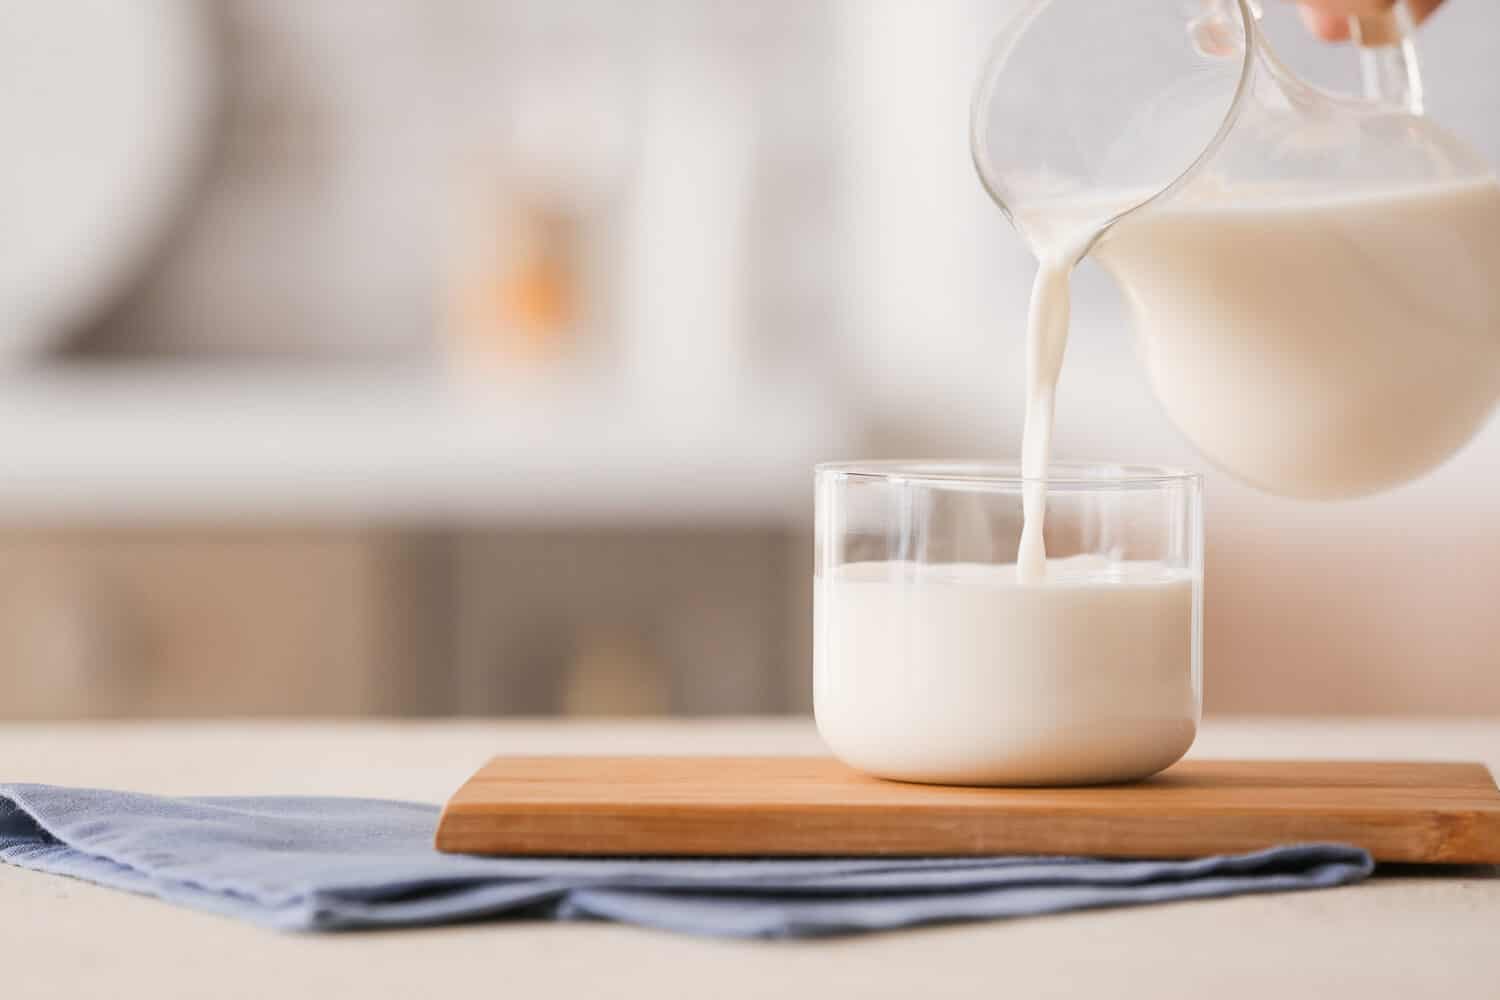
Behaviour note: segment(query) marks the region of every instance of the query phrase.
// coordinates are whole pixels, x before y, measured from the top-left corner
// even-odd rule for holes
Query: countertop
[[[371,934],[284,935],[74,881],[0,866],[0,942],[5,996],[296,997],[524,996],[903,997],[942,996],[1331,997],[1489,996],[1500,982],[1500,878],[1493,869],[1385,872],[1361,886],[1311,893],[1235,899],[938,928],[818,942],[768,943],[707,941],[612,925],[505,923]],[[171,794],[305,793],[385,796],[440,801],[488,756],[500,752],[819,753],[818,738],[805,720],[620,723],[494,722],[404,723],[83,723],[0,726],[0,779],[114,787]],[[1208,756],[1481,760],[1500,773],[1500,721],[1264,720],[1210,720],[1193,753]]]
[[[802,523],[811,516],[813,464],[851,456],[857,437],[838,401],[805,375],[695,392],[646,391],[602,376],[561,373],[487,380],[434,367],[393,370],[371,367],[312,369],[267,365],[231,368],[166,362],[112,365],[64,364],[0,376],[0,523],[115,523],[283,518],[295,520],[468,521],[660,523]]]

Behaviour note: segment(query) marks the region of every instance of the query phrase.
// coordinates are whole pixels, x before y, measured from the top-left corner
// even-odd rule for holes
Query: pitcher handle
[[[1401,107],[1415,114],[1423,114],[1424,96],[1419,60],[1413,38],[1415,23],[1405,0],[1397,0],[1393,7],[1383,13],[1351,17],[1352,36],[1360,50],[1365,95],[1370,101]]]

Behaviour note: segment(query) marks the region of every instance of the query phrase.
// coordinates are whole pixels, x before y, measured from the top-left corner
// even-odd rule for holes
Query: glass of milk
[[[818,730],[835,755],[857,769],[889,779],[945,784],[1058,786],[1142,780],[1179,760],[1193,742],[1201,712],[1203,539],[1201,476],[1173,470],[1138,466],[1052,465],[1044,482],[1024,479],[1018,465],[872,462],[824,465],[817,468],[815,706]],[[1017,571],[1025,495],[1045,490],[1044,564],[1025,573]]]

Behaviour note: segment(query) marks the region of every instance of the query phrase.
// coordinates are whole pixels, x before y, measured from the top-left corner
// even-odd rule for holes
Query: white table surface
[[[1500,995],[1500,882],[1494,869],[1380,875],[1363,885],[1329,891],[1191,903],[929,929],[819,942],[718,942],[604,924],[503,923],[370,934],[288,936],[61,878],[0,866],[0,990],[8,997],[409,997],[470,996],[921,997],[954,995],[1030,997],[1391,997]],[[105,786],[174,794],[330,793],[440,800],[490,754],[501,752],[802,753],[821,749],[809,724],[798,720],[565,724],[540,722],[364,723],[23,724],[0,727],[0,779]],[[1452,722],[1229,720],[1208,723],[1194,754],[1231,756],[1482,760],[1500,772],[1500,720]]]

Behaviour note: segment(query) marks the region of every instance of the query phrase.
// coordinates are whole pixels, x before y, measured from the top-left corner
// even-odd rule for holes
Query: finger
[[[1300,13],[1309,31],[1325,41],[1336,42],[1349,40],[1351,36],[1350,17],[1375,13],[1393,6],[1392,0],[1301,0]],[[1407,5],[1416,23],[1420,23],[1441,6],[1444,0],[1407,0]]]
[[[1414,19],[1419,24],[1443,5],[1444,0],[1408,0],[1407,4],[1410,9]]]
[[[1350,15],[1343,13],[1333,13],[1304,4],[1298,9],[1308,30],[1317,37],[1327,42],[1339,42],[1348,40],[1351,36]]]
[[[1374,14],[1390,9],[1396,0],[1298,0],[1304,9],[1331,16],[1338,17],[1360,16]]]
[[[1321,39],[1331,42],[1348,41],[1351,37],[1350,17],[1377,14],[1390,8],[1397,0],[1299,0],[1299,11],[1305,24],[1310,32]]]

